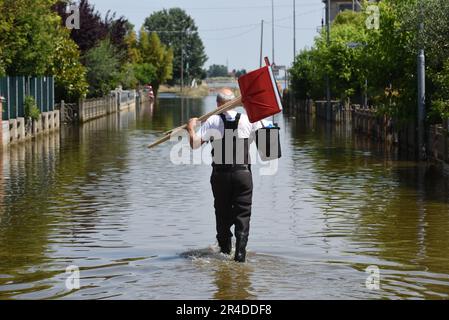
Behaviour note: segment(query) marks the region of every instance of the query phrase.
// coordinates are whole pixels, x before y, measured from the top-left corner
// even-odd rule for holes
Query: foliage
[[[71,29],[71,37],[79,47],[82,53],[83,54],[95,47],[98,43],[106,38],[109,32],[107,24],[103,20],[100,13],[86,0],[81,0],[78,5],[79,6],[80,20],[80,29]],[[60,1],[55,7],[55,9],[62,18],[63,23],[71,13],[66,13],[66,8],[67,4],[66,1]]]
[[[295,62],[290,72],[291,76],[291,84],[296,96],[302,99],[310,98],[315,99],[323,99],[326,95],[326,75],[330,78],[331,91],[333,98],[359,100],[366,90],[372,103],[385,113],[403,119],[414,117],[416,112],[417,96],[416,64],[417,48],[417,25],[413,29],[409,18],[411,10],[416,4],[416,0],[409,1],[403,0],[385,0],[377,4],[380,11],[380,29],[369,29],[364,25],[368,15],[364,11],[357,13],[350,11],[346,11],[339,14],[331,25],[330,44],[327,43],[327,35],[324,29],[316,39],[314,46],[310,49],[303,51],[296,57]],[[365,79],[369,85],[365,89]]]
[[[5,67],[4,62],[2,56],[2,50],[0,46],[0,77],[4,76],[5,74]]]
[[[64,98],[69,101],[85,94],[87,86],[85,79],[85,69],[80,63],[78,48],[70,39],[68,30],[61,23],[61,19],[54,10],[55,0],[20,0],[16,1],[0,0],[0,7],[1,12],[0,19],[0,74],[35,76],[51,74],[55,75],[56,99]]]
[[[103,96],[107,94],[116,87],[119,83],[121,75],[120,72],[120,61],[111,42],[107,39],[102,41],[96,46],[88,51],[84,57],[85,64],[88,70],[87,75],[89,86],[89,96]]]
[[[84,54],[95,46],[100,42],[108,38],[114,46],[117,54],[121,57],[121,62],[125,62],[127,58],[128,45],[126,39],[127,35],[133,30],[133,26],[126,18],[122,17],[116,18],[116,13],[107,12],[104,20],[101,15],[88,0],[82,0],[79,2],[80,18],[80,29],[71,29],[71,37],[79,47],[83,55]],[[63,25],[70,14],[66,12],[67,1],[61,0],[54,6],[55,11],[61,16]]]
[[[326,75],[330,76],[331,92],[339,98],[344,99],[353,97],[357,94],[361,94],[363,90],[367,73],[364,64],[365,47],[367,42],[363,15],[350,11],[346,11],[338,15],[332,26],[331,33],[331,41],[329,45],[327,43],[327,37],[324,29],[321,33],[315,40],[315,46],[311,49],[301,51],[295,60],[293,67],[290,72],[292,81],[292,86],[297,96],[304,99],[308,98],[321,99],[326,96]]]
[[[138,82],[136,78],[135,70],[135,66],[131,63],[127,63],[122,66],[121,71],[119,77],[119,81],[123,88],[124,89],[133,89],[137,87],[138,86]]]
[[[331,35],[332,41],[328,47],[323,38],[318,42],[317,46],[319,54],[318,61],[328,72],[332,86],[331,88],[332,92],[339,93],[341,99],[354,96],[357,91],[359,92],[364,82],[363,64],[362,59],[364,51],[363,47],[366,43],[366,38],[363,15],[357,14],[351,11],[346,11],[339,15],[335,21],[332,30]],[[358,46],[354,48],[349,47],[351,42]]]
[[[0,14],[0,34],[4,34],[8,32],[11,27],[11,26],[5,17],[6,16],[2,14],[1,16]],[[5,59],[3,55],[3,50],[2,46],[5,45],[0,42],[0,77],[5,75]],[[4,0],[0,0],[0,9],[2,13],[4,9]]]
[[[425,49],[426,59],[426,92],[429,120],[432,122],[437,122],[449,118],[449,49],[448,42],[449,26],[446,19],[449,15],[449,2],[445,0],[428,0],[419,2],[416,0],[410,0],[397,7],[399,10],[399,16],[403,24],[403,30],[406,30],[411,36],[411,40],[408,45],[408,51],[415,52],[420,48]],[[422,22],[423,24],[423,32],[417,32],[417,26]]]
[[[204,64],[207,60],[203,43],[199,36],[197,27],[194,20],[183,10],[179,8],[170,8],[172,9],[159,11],[155,12],[146,19],[144,25],[147,32],[156,31],[165,31],[163,32],[157,32],[163,44],[173,49],[174,56],[173,67],[173,77],[174,81],[179,81],[181,77],[181,57],[183,53],[185,77],[196,78],[202,78],[203,74],[203,68]],[[164,32],[168,30],[169,32]]]
[[[433,83],[436,89],[433,96],[430,113],[429,114],[430,120],[437,121],[441,119],[449,119],[449,58],[444,64],[443,68],[438,72],[433,73],[432,77]]]
[[[41,113],[39,108],[37,106],[35,99],[31,96],[26,96],[25,99],[24,104],[25,118],[34,120],[35,121],[39,119]]]
[[[241,69],[243,70],[233,70],[233,73],[237,79],[238,78],[241,77],[243,75],[247,74],[247,73],[246,69]]]
[[[378,105],[383,106],[387,113],[402,119],[412,118],[416,116],[417,94],[417,86],[416,73],[417,67],[416,62],[417,50],[410,50],[410,44],[413,40],[413,32],[417,31],[404,29],[403,21],[400,18],[399,13],[406,2],[402,1],[386,1],[379,4],[381,19],[381,25],[379,30],[371,30],[368,34],[368,44],[366,52],[367,69],[369,72],[370,92],[373,97],[373,101]]]
[[[105,24],[108,31],[108,35],[111,42],[113,44],[121,62],[124,63],[128,60],[128,50],[127,35],[133,31],[134,27],[126,18],[122,17],[116,19],[116,13],[114,13],[110,16],[110,12],[107,12],[105,20]]]
[[[134,30],[132,30],[125,36],[125,41],[127,45],[127,60],[131,63],[133,64],[142,62],[142,58],[141,53],[139,49],[139,43],[138,39],[137,34]]]
[[[412,0],[385,0],[378,3],[380,14],[380,29],[370,30],[363,26],[367,14],[347,12],[340,13],[331,27],[331,44],[327,45],[325,30],[316,39],[313,48],[302,52],[297,56],[291,71],[291,85],[297,97],[303,99],[307,98],[320,99],[325,96],[325,76],[329,75],[333,97],[354,99],[363,89],[364,78],[368,79],[368,92],[371,102],[377,106],[381,113],[387,114],[403,120],[415,117],[417,108],[417,55],[420,48],[424,49],[426,56],[426,101],[428,117],[431,122],[437,122],[449,117],[449,48],[447,41],[449,26],[446,22],[446,18],[449,14],[449,2],[445,0],[428,0],[424,1]],[[364,45],[350,48],[344,43],[352,43],[364,43]],[[419,24],[423,23],[423,32],[419,31]]]
[[[49,62],[51,62],[54,55],[55,45],[54,39],[55,39],[59,23],[59,18],[51,9],[51,5],[55,2],[51,0],[2,0],[0,10],[0,28],[2,32],[0,32],[1,62],[2,66],[0,71],[9,75],[45,75]]]
[[[291,74],[291,87],[297,98],[298,99],[305,100],[311,98],[311,97],[318,98],[324,93],[323,79],[318,76],[317,68],[317,64],[314,60],[316,56],[313,50],[303,50],[295,59],[293,66],[290,72]]]
[[[172,78],[173,68],[173,50],[162,44],[161,40],[159,38],[158,34],[154,33],[148,34],[142,27],[140,34],[139,44],[139,48],[141,55],[143,63],[152,65],[155,69],[156,76],[152,83],[153,88],[156,94],[160,85],[161,84]]]
[[[210,66],[207,72],[207,76],[210,78],[215,77],[225,77],[229,74],[227,66],[223,65],[218,65],[214,64]]]
[[[157,76],[157,71],[153,64],[145,63],[141,63],[143,64],[138,64],[134,65],[134,73],[137,80],[140,85],[143,85],[152,83],[156,80]]]
[[[49,68],[51,74],[55,76],[55,98],[57,101],[62,100],[69,102],[76,101],[80,98],[86,96],[88,88],[86,77],[87,69],[80,63],[80,55],[78,47],[69,37],[68,30],[64,29],[60,29],[60,35],[56,40],[55,56]]]
[[[157,35],[149,35],[146,31],[139,40],[133,26],[123,17],[117,18],[115,13],[108,12],[104,19],[88,0],[81,0],[78,5],[80,9],[81,29],[67,29],[65,23],[70,14],[66,12],[68,0],[0,0],[0,75],[23,75],[30,76],[55,75],[55,100],[75,101],[84,96],[98,96],[106,94],[120,84],[126,88],[134,88],[140,84],[151,82],[155,87],[171,78],[173,70],[173,50],[162,44]]]

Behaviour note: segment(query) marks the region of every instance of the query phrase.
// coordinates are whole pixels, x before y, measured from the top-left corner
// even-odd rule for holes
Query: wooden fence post
[[[84,99],[80,99],[79,102],[79,122],[82,123],[84,122]]]
[[[64,100],[61,100],[60,107],[60,123],[66,121],[65,104]]]
[[[449,142],[449,137],[448,132],[449,134],[449,119],[447,119],[443,121],[443,128],[442,133],[441,131],[444,147],[443,161],[448,162],[449,158],[449,152],[448,148]]]

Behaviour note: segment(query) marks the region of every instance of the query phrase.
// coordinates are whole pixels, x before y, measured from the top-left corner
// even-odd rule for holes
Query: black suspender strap
[[[242,114],[238,112],[234,121],[228,121],[223,113],[219,115],[223,122],[224,126],[223,135],[221,141],[222,154],[221,157],[221,165],[224,165],[226,161],[226,130],[229,129],[234,131],[238,129],[239,122]],[[233,138],[233,163],[236,164],[236,153],[237,139],[234,133]],[[243,139],[244,141],[245,152],[244,157],[244,163],[248,163],[248,139]],[[215,157],[214,147],[213,145],[212,152],[212,157]]]
[[[241,117],[241,113],[237,113],[235,120],[235,129],[239,129],[238,128],[239,121]]]
[[[237,113],[236,118],[235,116],[235,121],[229,121],[227,120],[225,115],[222,113],[220,116],[224,124],[224,129],[231,129],[236,130],[238,127],[239,121],[241,117],[241,113]]]

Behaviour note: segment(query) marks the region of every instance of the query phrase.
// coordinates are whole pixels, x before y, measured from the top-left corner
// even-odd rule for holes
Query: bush
[[[141,63],[143,64],[138,64],[134,65],[134,73],[136,78],[140,85],[143,85],[151,83],[155,80],[157,79],[157,73],[156,66],[155,68],[152,64],[146,63]]]
[[[37,106],[35,99],[31,96],[27,96],[25,99],[24,105],[25,113],[25,117],[26,119],[30,119],[35,121],[39,119],[41,113],[39,108]]]
[[[102,41],[96,46],[88,51],[84,56],[85,64],[87,68],[87,78],[89,85],[89,97],[100,97],[104,96],[117,87],[120,83],[120,61],[116,50],[109,39],[107,39]]]

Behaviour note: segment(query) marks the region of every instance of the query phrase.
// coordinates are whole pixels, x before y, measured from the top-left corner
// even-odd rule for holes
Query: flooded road
[[[0,299],[307,299],[449,298],[449,178],[431,166],[402,160],[395,152],[385,152],[383,148],[342,128],[331,128],[313,120],[298,116],[278,115],[277,119],[282,127],[282,157],[276,176],[260,176],[257,164],[254,171],[254,202],[247,264],[235,264],[230,257],[218,254],[215,242],[215,220],[209,180],[211,170],[208,165],[176,165],[170,162],[171,142],[150,151],[144,146],[157,138],[160,133],[214,108],[214,98],[184,100],[162,96],[157,106],[146,106],[90,122],[79,128],[63,128],[60,135],[39,137],[36,144],[17,145],[3,152],[0,161]],[[66,288],[66,268],[73,265],[80,268],[80,289],[71,291]],[[380,273],[380,289],[367,289],[367,266],[376,266]]]

